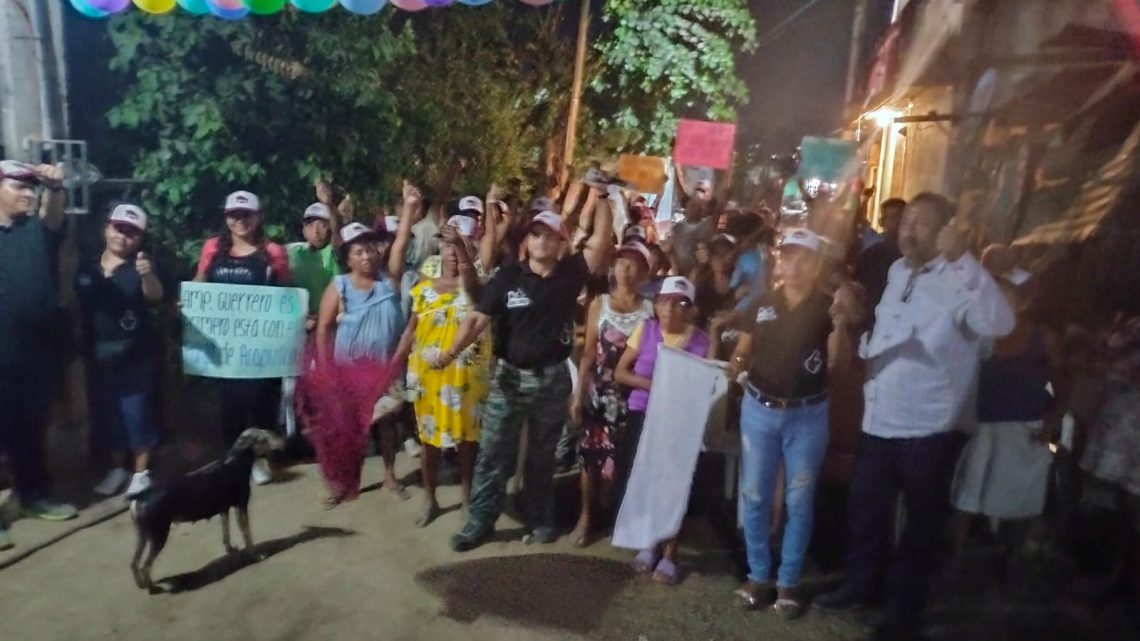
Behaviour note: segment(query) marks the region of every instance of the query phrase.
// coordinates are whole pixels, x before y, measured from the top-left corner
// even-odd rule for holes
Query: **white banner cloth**
[[[727,379],[720,364],[696,357],[686,352],[662,346],[657,358],[645,421],[626,492],[617,517],[612,543],[616,547],[639,550],[650,548],[677,535],[686,511],[692,480],[706,427],[715,400],[727,391]]]

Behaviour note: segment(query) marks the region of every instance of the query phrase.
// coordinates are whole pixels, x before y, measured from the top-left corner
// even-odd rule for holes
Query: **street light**
[[[863,115],[863,119],[872,119],[880,128],[884,128],[893,123],[895,119],[899,118],[903,116],[903,112],[887,107],[882,107]]]

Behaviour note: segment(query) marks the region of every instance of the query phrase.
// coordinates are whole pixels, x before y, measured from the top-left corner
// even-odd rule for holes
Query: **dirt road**
[[[825,617],[814,613],[795,623],[785,624],[769,613],[744,613],[733,608],[729,597],[736,584],[726,552],[697,545],[686,556],[691,572],[682,586],[669,589],[633,575],[626,565],[630,553],[611,549],[604,540],[581,552],[564,539],[550,546],[528,547],[519,542],[519,525],[505,517],[500,523],[500,539],[464,556],[450,552],[446,540],[461,524],[454,508],[424,530],[413,527],[419,493],[406,503],[379,489],[370,489],[357,501],[326,512],[321,507],[323,488],[315,468],[302,467],[286,482],[255,489],[251,509],[254,537],[265,560],[251,564],[223,558],[218,521],[177,526],[153,573],[172,591],[151,596],[135,587],[127,567],[133,546],[133,527],[125,514],[81,531],[0,572],[0,622],[5,640],[198,640],[465,639],[495,641],[598,639],[605,641],[714,640],[773,640],[838,641],[860,638],[867,628],[850,619]],[[937,614],[947,621],[936,638],[988,638],[962,629],[987,630],[987,617],[1012,622],[988,628],[1000,638],[1075,638],[1036,609],[990,612],[972,607]],[[381,480],[379,461],[370,458],[365,474],[365,484]],[[451,509],[459,502],[456,488],[443,488],[440,503]],[[410,473],[412,463],[401,458],[401,472]],[[17,522],[12,532],[18,540],[24,522]],[[689,536],[691,542],[702,538],[699,531]]]

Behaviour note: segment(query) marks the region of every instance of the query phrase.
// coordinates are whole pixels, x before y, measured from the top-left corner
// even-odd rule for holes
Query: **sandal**
[[[803,613],[803,607],[798,592],[795,588],[779,588],[777,592],[777,599],[771,608],[785,621],[790,621],[799,618]]]
[[[635,572],[639,574],[650,574],[658,564],[660,558],[654,550],[642,550],[634,559],[631,564]]]
[[[680,583],[679,570],[675,563],[667,559],[662,558],[658,563],[652,576],[653,580],[664,585],[674,586]]]
[[[572,546],[580,549],[588,547],[592,542],[589,529],[579,531],[576,529],[571,534],[571,538]]]
[[[773,585],[769,582],[761,583],[749,580],[742,586],[734,591],[736,605],[740,608],[746,610],[754,610],[766,607],[774,603],[776,594]]]
[[[410,495],[405,486],[397,482],[394,485],[394,487],[389,485],[388,482],[384,482],[384,487],[401,500],[405,501],[409,499]]]
[[[439,515],[441,511],[439,506],[436,502],[423,506],[415,522],[416,527],[422,528],[425,527],[435,520]]]

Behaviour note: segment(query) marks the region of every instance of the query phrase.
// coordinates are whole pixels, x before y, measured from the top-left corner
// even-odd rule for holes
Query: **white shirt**
[[[876,323],[872,335],[862,337],[858,355],[868,361],[863,422],[864,433],[883,438],[906,438],[921,437],[953,430],[966,403],[978,371],[982,340],[1001,337],[1012,331],[1015,321],[1014,312],[995,282],[970,253],[951,263],[940,257],[926,264],[915,273],[902,258],[891,266],[882,300],[875,310]]]

